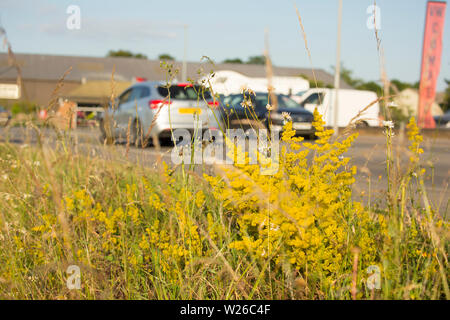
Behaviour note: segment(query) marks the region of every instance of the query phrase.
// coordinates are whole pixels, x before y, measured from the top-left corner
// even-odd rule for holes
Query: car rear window
[[[256,110],[265,110],[269,100],[268,98],[268,94],[257,94],[256,96],[252,96],[251,99]],[[286,96],[282,95],[277,95],[278,108],[301,108],[301,106],[293,100]],[[235,107],[240,107],[240,105],[243,100],[243,94],[237,94],[235,95],[231,95],[225,98],[224,103],[226,106],[229,105]]]
[[[169,88],[161,86],[160,85],[157,89],[160,95],[164,97],[169,97],[169,89],[170,91],[170,100],[203,100],[203,98],[207,100],[212,99],[210,93],[206,90],[200,86],[196,85],[197,86],[184,86],[176,85]]]
[[[307,104],[311,104],[318,105],[323,101],[323,94],[319,93],[313,93],[305,99],[302,103],[303,105]]]
[[[265,109],[268,103],[268,95],[258,95],[255,97],[256,109],[260,110]]]
[[[277,97],[277,101],[278,107],[283,109],[286,108],[299,108],[302,106],[301,105],[295,102],[295,101],[284,95],[280,95],[275,96]],[[265,109],[268,103],[269,99],[268,100],[268,95],[257,95],[255,99],[257,109]]]
[[[236,107],[240,105],[240,104],[243,100],[243,96],[241,95],[231,95],[224,98],[224,105],[228,107],[232,107],[230,106]]]
[[[282,95],[278,95],[278,103],[281,108],[301,108],[300,104],[299,104],[290,98],[286,96]]]

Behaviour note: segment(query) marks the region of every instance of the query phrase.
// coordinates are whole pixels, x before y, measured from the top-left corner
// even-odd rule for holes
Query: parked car
[[[312,126],[313,114],[291,99],[287,95],[277,94],[277,109],[270,112],[270,120],[269,113],[267,107],[269,103],[268,93],[256,92],[255,95],[247,93],[243,94],[234,94],[226,97],[223,102],[222,110],[225,115],[223,116],[225,125],[231,128],[241,128],[246,129],[257,121],[266,128],[273,129],[281,131],[285,120],[282,114],[285,112],[289,114],[293,123],[293,127],[298,135],[308,136],[310,139],[315,137],[315,131]],[[252,106],[243,106],[244,101],[251,101]]]
[[[214,102],[209,92],[205,90],[200,86],[187,83],[177,83],[168,88],[164,82],[139,82],[126,89],[117,99],[114,108],[108,107],[107,114],[110,118],[111,135],[116,139],[126,139],[130,125],[130,141],[139,145],[144,141],[140,137],[149,137],[148,143],[153,141],[149,138],[154,135],[160,138],[171,138],[171,130],[179,129],[196,130],[198,125],[197,119],[201,121],[203,130],[212,128],[216,129],[220,127],[218,115],[218,102]],[[104,138],[106,137],[107,123],[105,115],[100,118],[100,127]]]
[[[450,110],[449,110],[444,114],[439,116],[435,116],[433,117],[435,121],[437,127],[449,127],[450,129]]]
[[[291,95],[290,98],[297,102],[297,103],[301,103],[302,99],[303,101],[302,96],[309,90],[304,90],[306,91],[301,91],[296,93],[296,94]]]
[[[11,118],[11,112],[3,107],[1,105],[0,107],[0,125],[6,126],[9,122]]]
[[[349,124],[351,120],[359,114],[359,112],[372,103],[376,102],[366,110],[359,118],[361,119],[360,126],[380,126],[379,113],[379,103],[374,101],[378,99],[377,94],[371,91],[347,89],[340,89],[338,95],[338,114],[337,123],[339,127],[345,127]],[[301,96],[301,100],[300,104],[307,110],[312,111],[317,107],[318,111],[322,114],[326,125],[330,127],[334,125],[334,110],[336,89],[318,88],[309,90]]]

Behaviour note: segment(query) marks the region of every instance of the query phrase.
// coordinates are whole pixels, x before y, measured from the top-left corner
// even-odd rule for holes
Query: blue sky
[[[103,56],[111,49],[125,49],[146,54],[150,58],[155,58],[161,53],[168,53],[181,60],[183,56],[183,25],[188,24],[188,61],[198,61],[205,55],[218,62],[228,58],[238,57],[244,60],[253,55],[261,55],[264,49],[264,29],[269,29],[270,51],[274,65],[282,66],[311,67],[305,48],[294,7],[295,3],[301,14],[314,67],[331,71],[331,66],[335,64],[337,14],[338,0],[280,0],[276,1],[236,0],[219,1],[211,0],[172,1],[134,0],[127,1],[41,0],[1,0],[0,5],[0,18],[15,52],[94,56]],[[419,80],[426,0],[377,0],[381,15],[381,28],[380,33],[385,55],[387,73],[389,77],[411,82]],[[344,0],[341,60],[347,68],[353,70],[355,76],[368,80],[380,79],[380,68],[374,32],[366,27],[366,22],[369,17],[365,10],[374,0]],[[444,44],[438,90],[445,89],[444,78],[450,79],[450,22],[446,21],[443,40]],[[66,26],[68,16],[66,12],[68,5],[78,5],[81,10],[81,30],[68,30]]]

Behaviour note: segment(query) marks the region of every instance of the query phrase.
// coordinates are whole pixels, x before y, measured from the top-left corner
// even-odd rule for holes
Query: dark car
[[[434,121],[435,119],[436,126],[441,127],[449,127],[450,125],[450,110],[444,114],[440,116],[434,116]]]
[[[286,112],[292,120],[293,127],[298,135],[306,136],[312,139],[315,139],[315,131],[312,125],[313,117],[312,113],[287,96],[281,94],[277,94],[277,109],[270,111],[270,120],[269,117],[269,112],[268,108],[269,102],[268,94],[258,92],[250,95],[247,91],[245,94],[236,94],[230,95],[224,98],[221,104],[221,108],[223,112],[223,122],[230,128],[241,128],[245,129],[258,123],[262,124],[265,128],[277,130],[281,131],[286,119]]]

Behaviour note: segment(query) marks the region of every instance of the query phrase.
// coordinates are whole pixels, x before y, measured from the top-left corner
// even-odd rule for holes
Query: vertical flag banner
[[[445,16],[446,2],[430,1],[427,4],[425,28],[423,42],[423,47],[421,73],[419,93],[418,119],[420,128],[435,128],[435,122],[432,116],[432,105],[435,99],[436,87],[437,79],[440,71],[442,47],[442,38]]]

